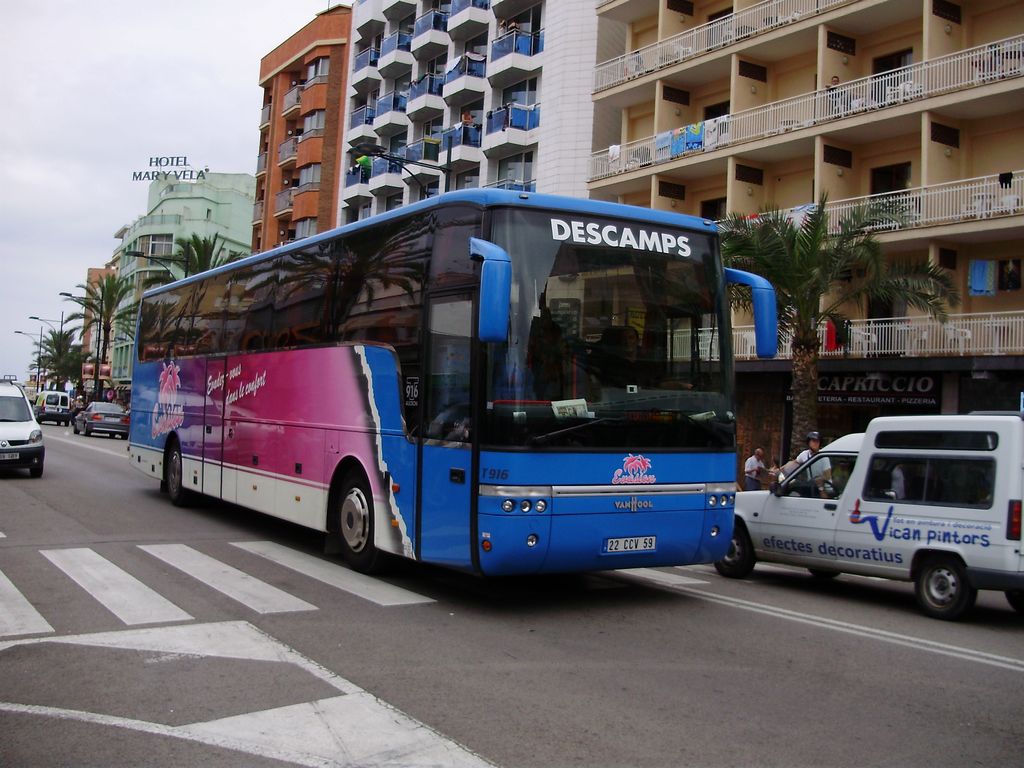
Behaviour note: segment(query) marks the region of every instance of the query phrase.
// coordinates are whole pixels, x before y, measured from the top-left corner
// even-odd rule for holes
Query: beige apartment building
[[[1019,275],[1024,251],[1024,2],[1017,0],[785,0],[598,0],[598,63],[594,75],[594,151],[590,159],[588,186],[590,196],[718,219],[732,212],[751,214],[770,206],[792,209],[794,218],[826,192],[832,217],[874,195],[905,213],[905,225],[877,233],[888,257],[932,261],[951,272],[963,298],[944,325],[900,306],[867,305],[857,308],[840,340],[823,330],[819,393],[820,429],[828,439],[862,428],[876,415],[1019,408],[1024,394],[1024,296]],[[751,329],[741,316],[734,329],[740,418],[739,451],[746,456],[756,443],[777,458],[790,439],[788,343],[780,338],[780,359],[759,362],[753,354]]]

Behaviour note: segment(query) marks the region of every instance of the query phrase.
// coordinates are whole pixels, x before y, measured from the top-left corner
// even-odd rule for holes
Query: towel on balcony
[[[677,128],[672,131],[671,150],[671,156],[676,157],[684,154],[686,148],[685,146],[686,128]]]
[[[704,151],[710,151],[716,149],[718,144],[720,135],[720,123],[728,118],[712,118],[704,122],[704,126],[703,147]]]
[[[671,153],[672,137],[672,131],[666,131],[656,135],[656,156],[659,160],[668,159]]]
[[[694,150],[698,150],[702,149],[704,142],[704,121],[686,126],[686,133],[685,146],[687,151]]]
[[[620,155],[620,145],[613,144],[608,147],[608,158],[609,164],[614,166],[618,162]]]
[[[996,262],[992,260],[971,260],[969,268],[969,296],[996,296]]]

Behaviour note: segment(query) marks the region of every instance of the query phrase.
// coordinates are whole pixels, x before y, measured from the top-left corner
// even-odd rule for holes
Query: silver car
[[[121,406],[115,403],[97,402],[92,402],[84,409],[76,414],[73,424],[73,433],[89,436],[95,433],[128,438],[130,419],[128,412]]]

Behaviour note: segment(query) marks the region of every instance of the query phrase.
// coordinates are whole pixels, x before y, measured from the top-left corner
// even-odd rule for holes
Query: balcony
[[[491,16],[489,12],[490,0],[452,0],[448,22],[448,33],[453,40],[466,40],[487,31]]]
[[[749,38],[826,12],[841,6],[852,4],[855,0],[768,0],[722,18],[690,29],[654,44],[602,63],[595,68],[593,89],[595,93]]]
[[[254,203],[252,217],[252,223],[255,225],[261,223],[263,218],[265,205],[264,201],[261,200]]]
[[[417,8],[417,3],[413,0],[381,0],[381,10],[384,16],[389,20],[393,21],[401,19],[415,12]]]
[[[444,163],[454,173],[465,171],[471,167],[479,166],[484,158],[481,148],[482,138],[480,129],[475,127],[458,125],[444,132],[441,138],[441,147]]]
[[[487,184],[482,188],[491,189],[497,189],[522,192],[535,192],[536,183],[535,180],[520,180],[509,178],[505,178]]]
[[[517,15],[531,6],[536,4],[535,0],[491,0],[491,7],[496,18],[503,19],[510,18]],[[592,5],[596,6],[596,3]]]
[[[352,15],[352,28],[360,41],[369,41],[384,31],[385,23],[382,8],[382,0],[364,0],[353,4]]]
[[[945,323],[926,316],[853,320],[846,323],[844,343],[829,343],[829,335],[824,325],[819,331],[819,359],[908,358],[1024,355],[1024,311],[951,314]],[[753,325],[733,327],[733,347],[735,360],[756,360]],[[791,336],[780,333],[778,359],[792,359]]]
[[[342,199],[347,205],[357,207],[364,203],[368,202],[373,199],[369,187],[369,177],[364,178],[361,169],[347,171],[344,178],[344,187],[342,191]]]
[[[542,64],[542,59],[539,55],[543,50],[543,30],[532,34],[516,31],[511,32],[497,39],[492,43],[490,61],[487,72],[488,81],[495,87],[503,87],[536,74]]]
[[[373,129],[375,110],[373,106],[365,105],[353,111],[349,117],[349,130],[347,136],[349,142],[353,145],[363,143],[376,143],[378,137]]]
[[[258,155],[257,160],[255,174],[257,177],[266,173],[267,165],[267,152],[264,152]]]
[[[441,144],[441,140],[434,138],[425,138],[405,146],[404,157],[407,162],[405,169],[409,174],[427,183],[438,180],[443,170],[438,166]],[[426,163],[419,166],[415,163]],[[434,167],[427,167],[432,163]]]
[[[593,181],[648,165],[657,165],[695,154],[837,123],[847,118],[870,116],[875,112],[958,92],[987,87],[1008,90],[1014,86],[1008,84],[1024,75],[1024,35],[1018,35],[884,73],[854,80],[833,89],[823,89],[610,148],[592,155],[589,180]],[[995,79],[988,74],[998,65],[999,75]]]
[[[278,217],[288,213],[292,210],[294,193],[294,190],[289,188],[275,194],[274,199],[274,216]]]
[[[271,114],[272,104],[265,104],[261,110],[259,127],[262,129],[268,126],[271,118]]]
[[[826,207],[831,231],[838,231],[840,220],[854,208],[872,204],[895,215],[898,219],[872,228],[877,232],[895,232],[987,220],[989,230],[993,232],[1013,223],[1009,221],[1000,222],[996,219],[1024,215],[1024,170],[1009,173],[978,177],[894,192],[829,202]],[[949,231],[948,236],[955,241],[955,233]]]
[[[536,140],[530,132],[540,124],[540,105],[525,106],[517,104],[510,104],[505,107],[488,113],[486,121],[482,150],[489,157],[507,154],[514,149],[520,150],[535,144]]]
[[[278,166],[283,166],[294,162],[297,155],[298,144],[296,136],[285,140],[279,145],[278,152]]]
[[[444,79],[441,75],[427,74],[411,85],[407,104],[406,113],[412,122],[419,122],[441,116],[445,109],[445,103],[442,97]]]
[[[354,60],[350,84],[359,94],[365,95],[371,91],[379,88],[382,80],[381,76],[377,69],[377,65],[379,58],[379,50],[375,48],[369,48],[357,54]]]
[[[428,60],[436,57],[447,50],[450,40],[447,30],[448,13],[432,10],[415,20],[411,50],[414,56],[421,61]]]
[[[380,97],[377,101],[375,107],[375,115],[373,123],[374,131],[380,136],[390,136],[408,130],[411,124],[406,114],[407,95],[393,91]]]
[[[380,54],[377,67],[382,77],[392,79],[400,76],[411,70],[414,60],[410,50],[412,35],[405,32],[396,32],[381,41]]]
[[[286,118],[294,116],[298,114],[301,104],[302,85],[295,85],[285,93],[282,104],[282,116]]]
[[[392,195],[405,189],[405,184],[402,178],[403,168],[401,162],[380,157],[373,158],[369,187],[370,192],[375,195]]]
[[[482,98],[489,86],[486,77],[486,61],[482,57],[478,57],[472,54],[464,54],[446,74],[442,94],[446,103],[451,106],[459,106]]]

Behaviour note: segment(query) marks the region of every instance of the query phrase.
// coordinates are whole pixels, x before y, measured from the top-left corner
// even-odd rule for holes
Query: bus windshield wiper
[[[605,417],[586,421],[569,427],[539,435],[533,437],[528,440],[528,445],[538,445],[548,442],[550,439],[591,427],[599,423],[614,422],[621,422],[622,418],[614,418]]]

